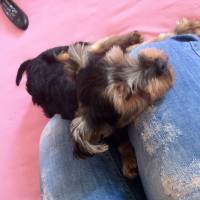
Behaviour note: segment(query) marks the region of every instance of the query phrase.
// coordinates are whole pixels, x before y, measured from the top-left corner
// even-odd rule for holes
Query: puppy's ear
[[[20,66],[17,73],[16,80],[16,84],[18,87],[22,78],[23,73],[26,71],[27,67],[29,67],[31,65],[32,61],[33,60],[28,60],[24,62],[20,65]]]

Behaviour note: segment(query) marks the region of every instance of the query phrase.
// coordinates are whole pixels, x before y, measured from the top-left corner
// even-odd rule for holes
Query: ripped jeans
[[[148,200],[200,200],[200,39],[194,35],[180,35],[158,42],[142,45],[132,51],[130,55],[135,56],[141,48],[151,47],[163,49],[168,55],[176,75],[176,80],[173,88],[168,92],[166,96],[149,109],[136,121],[135,126],[130,128],[130,139],[135,149],[139,172],[146,195]],[[41,187],[44,200],[138,200],[146,200],[145,196],[139,186],[139,182],[128,183],[122,175],[120,171],[120,165],[115,159],[112,153],[108,152],[102,155],[93,157],[86,160],[77,160],[73,159],[68,131],[68,122],[61,119],[58,115],[49,121],[42,134],[40,148]]]

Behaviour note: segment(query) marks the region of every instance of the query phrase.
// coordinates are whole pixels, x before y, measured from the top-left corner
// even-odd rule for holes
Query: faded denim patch
[[[135,126],[131,128],[130,137],[135,149],[140,175],[142,178],[143,185],[149,200],[200,200],[200,94],[200,47],[200,41],[198,37],[191,35],[185,35],[163,41],[146,45],[139,47],[133,55],[142,48],[151,47],[158,48],[164,50],[168,55],[175,72],[176,78],[174,86],[162,99],[140,116],[140,118],[136,121]]]
[[[176,138],[181,135],[181,130],[174,125],[172,121],[166,121],[168,120],[163,121],[159,120],[155,114],[156,107],[152,106],[146,112],[146,116],[141,119],[140,118],[135,122],[135,126],[137,126],[141,131],[141,138],[143,142],[143,145],[147,153],[152,156],[158,153],[159,150],[162,149],[163,153],[169,151],[170,144],[175,142]],[[148,116],[152,116],[149,119]]]
[[[169,171],[169,169],[163,169],[161,173],[161,180],[164,191],[167,195],[173,197],[171,198],[181,200],[190,199],[190,195],[196,192],[200,192],[200,160],[193,160],[189,165],[183,166],[179,166],[175,167],[172,171]]]

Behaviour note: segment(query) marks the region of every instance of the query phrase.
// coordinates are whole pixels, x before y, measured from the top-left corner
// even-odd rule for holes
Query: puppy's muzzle
[[[167,71],[168,61],[166,60],[157,59],[155,65],[156,63],[156,72],[158,75],[162,75],[166,73]]]

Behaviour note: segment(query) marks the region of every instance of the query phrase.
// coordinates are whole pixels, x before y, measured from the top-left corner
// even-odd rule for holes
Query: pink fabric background
[[[25,10],[29,17],[30,25],[27,31],[23,32],[15,28],[8,20],[0,10],[0,95],[0,112],[1,110],[0,120],[0,200],[39,200],[40,189],[39,188],[39,171],[38,152],[40,134],[47,121],[39,108],[32,106],[31,99],[25,90],[25,77],[19,87],[15,87],[15,80],[16,72],[21,62],[27,59],[35,56],[45,49],[52,47],[62,45],[79,40],[87,40],[91,41],[105,36],[111,34],[120,34],[136,29],[144,33],[147,38],[151,37],[159,33],[170,30],[178,19],[183,16],[193,16],[200,17],[200,0],[194,0],[187,1],[179,0],[167,0],[163,1],[147,0],[120,0],[116,1],[112,0],[67,0],[45,0],[41,1],[37,0],[32,1],[22,0],[15,1]]]

